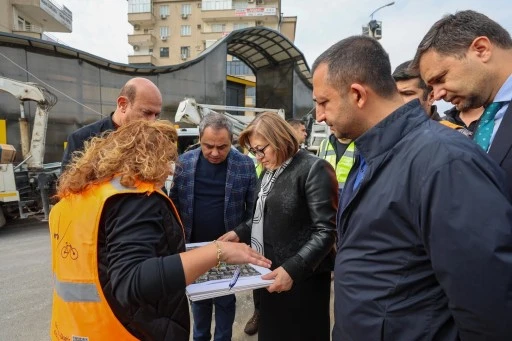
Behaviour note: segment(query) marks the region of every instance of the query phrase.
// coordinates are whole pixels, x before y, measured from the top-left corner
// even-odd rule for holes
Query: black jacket
[[[508,190],[511,197],[512,197],[512,126],[512,105],[509,105],[498,129],[488,152],[489,156],[500,165],[500,167],[507,173],[508,186]]]
[[[465,135],[471,138],[472,138],[477,126],[480,120],[476,120],[470,123],[468,127],[460,117],[460,112],[455,106],[450,109],[444,112],[445,116],[444,119],[463,128],[468,133],[465,133]]]
[[[356,140],[355,145],[367,162],[367,169],[360,186],[349,200],[343,192],[340,202],[346,203],[338,212],[338,227],[339,241],[335,267],[335,325],[333,331],[333,340],[390,340],[394,341],[425,340],[512,340],[512,223],[512,206],[506,189],[504,173],[474,142],[455,131],[428,119],[416,100],[404,105]],[[346,187],[353,183],[358,170],[355,164],[347,180]]]
[[[182,228],[174,215],[167,200],[157,193],[149,194],[119,194],[108,199],[102,211],[98,240],[98,258],[100,282],[107,301],[118,319],[131,333],[141,340],[170,341],[189,341],[190,320],[187,299],[185,293],[185,276],[179,253],[185,251],[184,233]]]
[[[85,126],[75,131],[69,135],[67,141],[67,145],[63,157],[61,165],[61,171],[63,172],[71,160],[73,152],[78,151],[82,151],[84,146],[84,142],[92,138],[101,134],[102,132],[115,130],[115,126],[112,120],[113,113],[109,115],[109,116]]]
[[[328,162],[315,156],[304,150],[300,150],[288,166],[277,179],[266,200],[264,212],[264,227],[263,232],[265,256],[272,261],[272,269],[282,266],[296,283],[313,274],[332,270],[334,257],[333,248],[336,236],[335,227],[335,220],[337,200],[337,182],[333,168]],[[249,242],[252,220],[238,226],[235,231],[242,241]],[[259,194],[260,182],[255,193]]]

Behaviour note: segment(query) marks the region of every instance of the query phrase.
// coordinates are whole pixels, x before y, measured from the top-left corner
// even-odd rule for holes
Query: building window
[[[208,48],[214,44],[217,40],[205,40],[205,49]]]
[[[163,26],[161,27],[160,28],[160,37],[168,37],[169,35],[169,31],[168,26]]]
[[[183,15],[191,15],[191,5],[189,4],[182,4],[181,13]]]
[[[186,59],[190,57],[190,47],[188,46],[182,46],[180,49],[181,58],[184,59]]]
[[[180,32],[181,36],[190,36],[191,34],[191,26],[189,25],[181,25],[181,30]]]
[[[244,9],[244,10],[248,8],[248,1],[244,1],[238,2],[240,1],[234,1],[233,4],[233,9]]]
[[[169,16],[170,12],[169,11],[169,6],[167,5],[162,5],[158,8],[160,8],[160,15],[161,17],[165,17]]]
[[[226,25],[224,24],[212,24],[211,27],[212,32],[225,32]]]
[[[160,50],[160,57],[169,57],[169,48],[167,47],[161,47]]]
[[[153,53],[153,48],[149,48],[148,52],[151,56]]]
[[[18,16],[18,30],[23,30],[25,25],[25,20],[22,18]]]
[[[128,13],[148,13],[152,12],[151,4],[151,0],[128,0]]]
[[[240,75],[253,75],[253,73],[251,69],[243,62],[239,60],[234,60],[232,61],[228,61],[227,64],[227,74],[235,76]]]
[[[202,0],[202,10],[228,10],[233,9],[233,1],[231,0]]]
[[[234,23],[233,26],[233,30],[235,30],[247,28],[249,27],[248,23]]]
[[[255,97],[256,95],[256,90],[255,92],[256,88],[254,87],[246,87],[246,96],[251,97]]]

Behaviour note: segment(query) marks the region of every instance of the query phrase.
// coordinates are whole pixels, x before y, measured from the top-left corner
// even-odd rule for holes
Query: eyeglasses
[[[257,157],[263,158],[265,155],[265,149],[271,144],[267,144],[267,145],[260,149],[256,149],[251,147],[250,149],[249,147],[249,152],[256,156]]]

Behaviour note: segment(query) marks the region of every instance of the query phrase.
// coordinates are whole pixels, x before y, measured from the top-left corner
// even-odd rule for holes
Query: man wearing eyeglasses
[[[256,173],[254,164],[250,158],[232,147],[232,125],[223,114],[212,113],[205,116],[199,126],[200,148],[192,150],[181,155],[174,176],[174,183],[170,191],[170,196],[174,202],[184,225],[187,243],[213,241],[234,228],[242,222],[252,218],[252,211],[254,203],[254,193],[256,181]],[[213,305],[215,305],[215,330],[214,341],[230,341],[232,336],[232,327],[235,316],[235,294],[196,302],[191,304],[194,321],[193,336],[194,341],[211,340],[211,325]]]

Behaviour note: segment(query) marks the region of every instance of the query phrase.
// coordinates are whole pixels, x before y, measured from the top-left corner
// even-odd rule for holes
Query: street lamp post
[[[373,19],[375,13],[382,9],[383,8],[394,5],[396,3],[393,1],[378,8],[371,13],[370,17],[370,21],[367,26],[363,26],[363,35],[365,35],[373,37],[376,39],[380,39],[382,36],[382,22]]]

